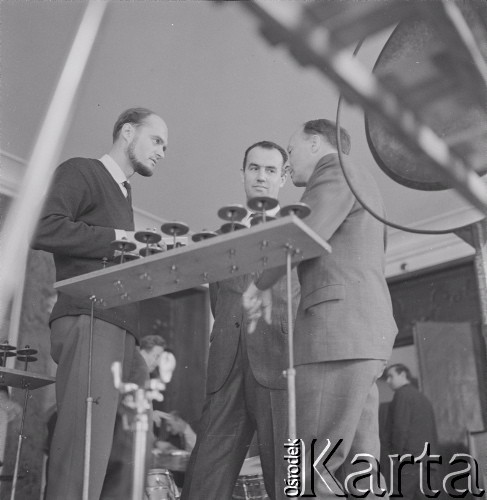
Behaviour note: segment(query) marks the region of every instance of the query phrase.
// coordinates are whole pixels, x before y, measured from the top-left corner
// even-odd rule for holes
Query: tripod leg
[[[24,404],[22,414],[21,424],[18,438],[18,442],[16,456],[12,487],[10,500],[14,500],[15,496],[18,477],[18,473],[19,467],[21,450],[22,446],[23,432],[24,425],[26,413],[27,405],[29,394],[29,389],[28,386],[25,390]]]

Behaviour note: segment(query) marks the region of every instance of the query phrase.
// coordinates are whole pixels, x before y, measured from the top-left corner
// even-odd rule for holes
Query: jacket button
[[[235,327],[238,328],[240,327],[240,323],[239,322],[235,322]]]

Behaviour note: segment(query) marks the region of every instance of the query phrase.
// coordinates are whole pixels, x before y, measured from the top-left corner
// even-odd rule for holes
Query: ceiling
[[[217,3],[202,1],[110,1],[96,43],[84,75],[72,122],[59,160],[75,156],[99,157],[110,148],[112,124],[123,109],[138,105],[155,109],[169,125],[169,146],[167,156],[151,179],[134,177],[134,205],[162,219],[186,221],[193,231],[218,228],[217,209],[226,204],[244,202],[243,189],[239,172],[245,147],[259,140],[268,139],[286,146],[290,134],[305,120],[323,117],[334,118],[338,93],[317,69],[301,67],[283,47],[272,47],[260,36],[258,21],[238,2]],[[0,4],[1,133],[0,144],[2,151],[28,160],[78,25],[86,5],[84,1],[35,1],[3,0]],[[451,191],[439,193],[413,191],[398,185],[383,174],[375,164],[366,142],[361,110],[347,107],[342,123],[352,134],[352,160],[371,170],[377,179],[386,202],[387,216],[399,223],[413,223],[459,209],[467,204]],[[359,57],[371,68],[387,38],[386,33],[367,41]],[[282,204],[298,200],[302,191],[288,183],[282,191]]]

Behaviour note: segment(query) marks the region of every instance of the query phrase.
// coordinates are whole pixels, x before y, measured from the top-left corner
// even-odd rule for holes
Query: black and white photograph
[[[291,498],[470,499],[487,497],[487,1],[473,0],[0,0],[0,500],[285,500]]]

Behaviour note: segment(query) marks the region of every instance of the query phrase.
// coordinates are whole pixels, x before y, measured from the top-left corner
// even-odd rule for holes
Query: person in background
[[[71,158],[57,167],[38,225],[32,247],[53,253],[57,281],[104,268],[104,261],[111,266],[115,253],[110,242],[124,238],[133,240],[134,226],[130,179],[135,174],[150,178],[165,153],[168,142],[168,128],[163,119],[151,110],[144,108],[132,108],[123,112],[116,121],[112,133],[113,143],[108,153],[99,159],[83,158]],[[46,499],[51,500],[81,499],[83,489],[86,410],[88,376],[91,303],[89,299],[74,298],[61,292],[50,316],[51,338],[51,356],[57,365],[56,384],[56,396],[58,416],[51,444]],[[92,397],[95,402],[92,414],[89,495],[90,500],[111,497],[111,492],[104,487],[112,444],[120,393],[114,387],[111,367],[114,362],[121,362],[123,369],[122,379],[141,385],[148,377],[147,367],[137,348],[138,336],[138,304],[129,304],[124,306],[107,309],[94,308],[92,374]]]
[[[385,374],[386,382],[395,393],[389,407],[385,435],[386,441],[384,447],[388,455],[405,455],[410,454],[416,457],[421,456],[427,443],[430,447],[429,455],[437,453],[438,447],[438,438],[435,418],[433,408],[427,397],[419,391],[408,367],[403,364],[393,364],[387,368]],[[400,492],[405,500],[421,499],[425,497],[420,490],[420,467],[418,463],[405,465],[401,470]],[[398,481],[399,475],[395,473],[389,485],[393,487],[395,492],[399,487]],[[433,476],[429,479],[435,480],[433,468]]]

